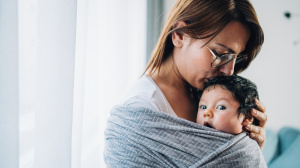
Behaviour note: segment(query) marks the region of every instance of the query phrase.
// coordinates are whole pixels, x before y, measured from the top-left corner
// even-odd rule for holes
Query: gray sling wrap
[[[221,132],[217,130],[203,126],[197,124],[186,120],[163,113],[144,108],[123,106],[117,106],[112,109],[105,133],[105,143],[104,158],[107,166],[112,168],[117,167],[192,167],[231,167],[267,167],[260,149],[257,143],[244,133],[237,135],[233,135]]]

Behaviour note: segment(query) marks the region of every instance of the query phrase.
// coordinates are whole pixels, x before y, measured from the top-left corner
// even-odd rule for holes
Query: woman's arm
[[[262,150],[265,144],[266,138],[266,132],[265,127],[267,120],[267,115],[265,114],[266,110],[266,107],[257,99],[255,99],[255,104],[256,102],[257,107],[259,110],[252,109],[251,113],[253,116],[254,117],[259,120],[259,126],[252,125],[249,121],[244,123],[245,128],[251,132],[250,135],[251,138],[257,141]]]

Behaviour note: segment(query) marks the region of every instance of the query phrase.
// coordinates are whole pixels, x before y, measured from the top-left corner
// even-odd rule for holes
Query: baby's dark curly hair
[[[205,83],[203,91],[212,89],[216,86],[220,86],[230,91],[235,99],[240,103],[240,107],[238,109],[238,116],[243,113],[245,116],[245,118],[249,119],[252,117],[251,112],[251,108],[257,109],[257,107],[254,101],[255,98],[259,99],[257,88],[255,84],[249,80],[243,77],[237,75],[233,75],[231,76],[222,76],[214,78]],[[255,117],[253,123],[255,125],[259,125],[259,122]],[[201,97],[202,92],[200,92],[199,95]]]

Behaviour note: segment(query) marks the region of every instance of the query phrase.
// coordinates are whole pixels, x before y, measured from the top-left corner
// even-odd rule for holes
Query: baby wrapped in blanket
[[[260,149],[256,141],[250,139],[243,127],[242,122],[246,119],[252,120],[254,124],[258,124],[250,115],[251,108],[255,108],[254,98],[258,98],[258,95],[255,84],[244,78],[237,76],[228,76],[226,77],[218,77],[206,83],[205,87],[200,99],[197,120],[198,124],[157,111],[141,107],[121,106],[116,106],[111,112],[111,116],[105,133],[106,137],[106,144],[104,154],[106,164],[110,167],[223,167],[267,167]]]

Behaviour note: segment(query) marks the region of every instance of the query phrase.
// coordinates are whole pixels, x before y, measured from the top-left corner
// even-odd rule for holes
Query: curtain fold
[[[36,118],[38,98],[37,93],[37,37],[38,37],[37,30],[37,25],[38,21],[37,14],[37,6],[38,8],[37,0],[28,0],[24,1],[18,1],[18,43],[19,45],[18,49],[19,55],[18,53],[19,70],[18,74],[19,82],[18,81],[19,89],[19,156],[19,167],[22,168],[24,167],[33,168],[35,164],[35,155],[36,127]]]
[[[0,87],[1,97],[0,105],[1,117],[1,124],[0,137],[1,135],[0,167],[24,167],[63,168],[71,166],[71,142],[73,103],[74,77],[76,14],[76,1],[60,0],[35,0],[17,1],[5,0],[0,2],[1,15],[0,22],[1,26],[0,31],[0,66],[1,68],[0,73],[1,83]]]
[[[0,167],[23,168],[65,168],[69,167],[76,168],[106,167],[103,160],[104,134],[106,120],[113,105],[117,103],[119,96],[128,85],[139,77],[145,68],[146,52],[146,0],[112,0],[108,1],[94,0],[26,0],[22,1],[10,0],[0,0],[0,114]]]
[[[63,168],[71,166],[71,144],[73,101],[74,79],[75,51],[76,29],[76,23],[77,1],[61,0],[38,0],[37,21],[37,48],[36,53],[37,57],[36,72],[37,77],[36,84],[37,98],[35,120],[36,125],[35,128],[35,167],[41,167],[45,168],[50,167]]]
[[[75,87],[81,85],[84,91],[82,92],[77,89],[73,91],[84,98],[77,102],[81,102],[81,114],[79,110],[77,115],[80,119],[73,118],[73,128],[78,127],[77,130],[73,130],[73,150],[72,155],[73,167],[106,167],[103,158],[104,136],[104,130],[106,126],[106,120],[113,105],[117,103],[120,95],[127,86],[141,75],[145,67],[146,41],[146,0],[112,0],[108,1],[90,0],[78,0],[77,15],[77,36],[75,80]],[[84,72],[84,74],[78,74],[76,70],[81,67],[83,69],[78,72]],[[76,162],[74,158],[80,158]],[[80,152],[76,152],[75,149]]]
[[[18,127],[19,129],[19,113],[18,115],[19,107],[19,91],[18,80],[19,82],[18,73],[19,69],[18,64],[18,31],[17,27],[18,23],[18,13],[17,0],[2,0],[0,4],[0,71],[0,136],[0,167],[17,167],[19,162],[18,158],[19,148],[18,140],[19,136]]]
[[[164,4],[165,0],[147,0],[147,54],[146,63],[151,58],[151,54],[159,38],[160,33],[163,27],[164,8]]]

